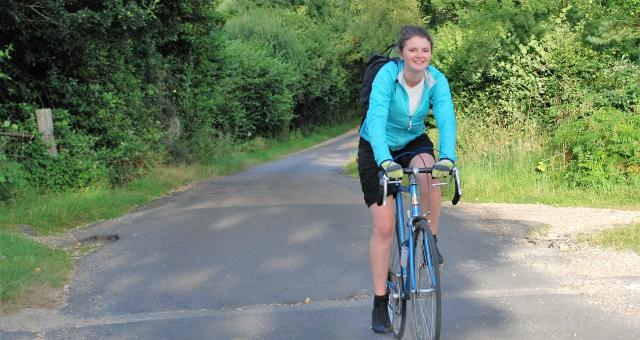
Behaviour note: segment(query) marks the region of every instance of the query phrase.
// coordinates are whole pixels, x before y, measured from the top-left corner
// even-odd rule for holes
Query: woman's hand
[[[447,159],[442,159],[433,165],[432,176],[435,179],[442,178],[440,179],[445,179],[449,177],[450,175],[451,170],[453,167],[453,163],[451,160]]]
[[[403,174],[402,168],[399,164],[394,162],[390,160],[386,160],[381,163],[381,166],[386,173],[389,178],[393,179],[397,179],[402,178]]]

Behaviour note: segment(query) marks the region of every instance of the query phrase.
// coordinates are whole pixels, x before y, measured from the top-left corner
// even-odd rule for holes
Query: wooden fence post
[[[53,127],[52,114],[51,109],[41,109],[36,111],[36,116],[39,130],[42,134],[42,140],[48,147],[49,154],[54,156],[57,155],[57,149],[55,141]]]

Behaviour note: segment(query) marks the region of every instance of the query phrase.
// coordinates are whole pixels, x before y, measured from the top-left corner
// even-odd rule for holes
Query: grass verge
[[[4,309],[15,307],[16,302],[24,292],[32,292],[39,287],[60,287],[67,279],[72,266],[70,254],[63,250],[50,249],[16,234],[26,228],[40,235],[60,233],[79,226],[123,215],[139,206],[186,184],[238,172],[252,166],[279,158],[296,151],[304,149],[341,134],[354,127],[356,123],[350,122],[322,129],[310,134],[292,133],[285,139],[276,140],[258,139],[239,145],[227,145],[216,150],[219,155],[224,155],[197,165],[166,165],[156,167],[146,174],[132,181],[126,186],[114,189],[104,188],[90,188],[80,191],[47,194],[43,195],[26,194],[10,206],[0,206],[0,300]]]
[[[11,302],[17,300],[32,287],[56,288],[60,287],[66,282],[70,275],[72,267],[72,261],[70,255],[62,250],[51,249],[38,243],[10,233],[0,232],[0,302],[0,312],[9,311],[12,307]]]
[[[572,188],[555,179],[536,172],[535,165],[537,161],[534,154],[528,154],[514,155],[510,160],[489,153],[468,159],[463,154],[457,164],[461,174],[463,193],[462,202],[483,203],[495,202],[512,203],[523,203],[544,204],[556,206],[577,206],[599,208],[631,209],[640,209],[640,188],[627,186],[622,184],[608,188],[605,193],[601,190]],[[346,165],[345,170],[350,176],[357,176],[357,167],[354,159]],[[449,201],[453,194],[453,185],[443,187],[443,200]]]
[[[640,223],[639,223],[628,226],[620,227],[609,229],[598,233],[580,237],[580,240],[588,242],[594,245],[613,248],[619,250],[631,250],[640,255]]]

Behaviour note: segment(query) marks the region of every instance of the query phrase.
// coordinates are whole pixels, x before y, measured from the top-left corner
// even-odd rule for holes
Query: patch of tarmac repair
[[[106,235],[93,235],[79,240],[79,243],[84,246],[89,245],[101,245],[118,241],[120,239],[119,235],[115,234],[108,234]]]

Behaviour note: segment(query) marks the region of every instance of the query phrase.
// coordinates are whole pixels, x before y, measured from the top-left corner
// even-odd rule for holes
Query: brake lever
[[[382,206],[386,206],[387,188],[389,180],[389,179],[385,173],[383,176],[383,195]]]
[[[454,196],[452,200],[452,204],[455,205],[458,203],[462,195],[462,189],[457,167],[453,167],[455,168],[452,168],[452,175],[455,181],[455,191]]]
[[[383,187],[383,195],[382,206],[384,206],[386,205],[388,189],[388,185],[391,184],[396,184],[401,183],[401,179],[397,180],[391,180],[385,173],[383,176],[384,189]]]

